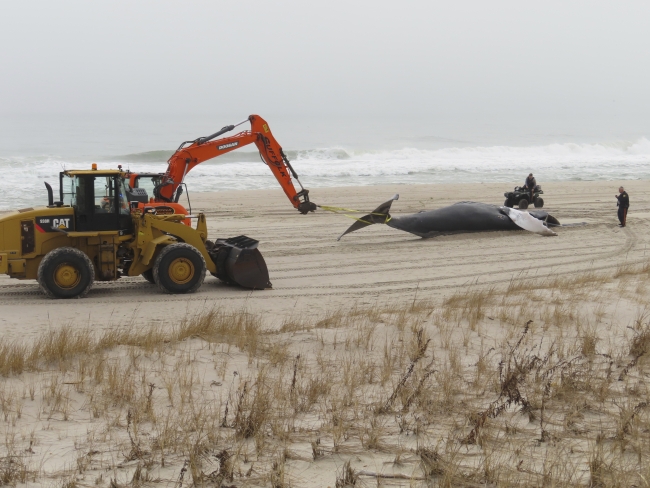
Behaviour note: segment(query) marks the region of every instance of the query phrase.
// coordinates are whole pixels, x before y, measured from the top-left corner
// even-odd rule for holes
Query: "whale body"
[[[345,231],[338,239],[349,233],[373,224],[381,224],[425,238],[461,233],[514,230],[528,230],[543,235],[558,235],[547,226],[559,226],[560,222],[545,211],[538,210],[527,212],[523,212],[510,208],[476,202],[460,202],[443,208],[421,211],[417,213],[398,217],[390,216],[390,208],[393,202],[398,199],[400,195],[394,195],[391,199],[383,203],[371,213],[360,218]]]

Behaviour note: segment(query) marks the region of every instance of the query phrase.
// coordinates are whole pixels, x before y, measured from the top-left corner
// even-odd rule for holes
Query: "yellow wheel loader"
[[[179,214],[157,215],[155,207],[138,208],[137,201],[129,202],[132,190],[126,183],[127,175],[120,170],[97,171],[94,164],[92,170],[64,171],[59,174],[59,201],[54,202],[52,186],[45,182],[48,193],[48,207],[23,209],[0,216],[0,273],[19,279],[36,279],[44,293],[53,298],[73,298],[86,296],[95,280],[112,281],[124,276],[141,276],[167,293],[192,293],[200,287],[207,271],[226,283],[254,289],[271,288],[265,261],[257,248],[258,241],[244,236],[208,241],[205,215],[188,216]],[[183,221],[188,217],[196,220],[195,227],[184,225]]]

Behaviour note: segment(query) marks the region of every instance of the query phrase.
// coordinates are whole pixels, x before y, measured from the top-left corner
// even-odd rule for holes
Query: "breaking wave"
[[[605,180],[650,179],[650,140],[642,138],[635,141],[589,144],[555,144],[532,146],[453,147],[431,150],[408,148],[383,151],[357,151],[341,147],[335,147],[285,151],[303,184],[309,188],[333,186],[428,183],[503,182],[508,185],[521,183],[528,172],[534,172],[539,182],[565,180]],[[120,164],[134,171],[161,172],[166,168],[165,163],[173,151],[168,149],[89,160],[69,160],[54,156],[0,158],[0,168],[5,176],[4,188],[0,195],[0,210],[44,203],[46,196],[42,181],[48,181],[56,186],[59,171],[65,168],[81,168],[89,166],[91,162],[98,162],[100,168],[113,168]],[[277,183],[256,152],[235,151],[197,166],[186,179],[191,192],[271,188],[277,188]]]
[[[290,160],[308,159],[312,158],[341,160],[350,158],[351,154],[343,148],[335,147],[331,148],[304,150],[288,150],[284,152]],[[175,152],[171,150],[158,150],[153,151],[100,158],[105,161],[110,161],[132,163],[166,162],[172,155]],[[211,164],[217,164],[227,162],[260,162],[260,157],[257,151],[235,151],[225,154],[214,160],[210,161]]]

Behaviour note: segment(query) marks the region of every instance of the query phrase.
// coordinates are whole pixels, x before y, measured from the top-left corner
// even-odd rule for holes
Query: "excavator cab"
[[[132,233],[132,222],[127,194],[128,188],[121,172],[113,170],[108,171],[86,170],[80,171],[65,171],[60,173],[60,197],[63,205],[68,205],[74,209],[74,230],[79,232],[96,231],[119,231],[120,235]]]
[[[142,203],[148,203],[155,194],[156,188],[161,186],[163,174],[159,173],[136,173],[138,174],[131,173],[129,176],[129,183],[132,190],[139,189],[140,196],[146,194],[147,201]]]
[[[164,186],[162,182],[163,178],[163,174],[157,173],[126,173],[126,179],[128,183],[127,193],[128,201],[132,203],[137,202],[137,208],[142,211],[147,206],[153,206],[158,214],[165,215],[179,214],[188,215],[192,214],[192,210],[189,198],[189,194],[185,191],[187,204],[177,203],[186,184],[177,185],[176,198],[172,201],[163,201],[159,200],[159,194],[160,188]],[[191,225],[190,218],[184,220],[185,225]]]

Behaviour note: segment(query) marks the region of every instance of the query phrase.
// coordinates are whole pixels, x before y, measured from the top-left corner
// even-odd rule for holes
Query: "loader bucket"
[[[215,250],[210,252],[217,267],[216,276],[222,281],[226,283],[252,289],[263,289],[272,287],[265,261],[257,247],[259,242],[244,235],[223,240],[218,240],[215,244]]]

